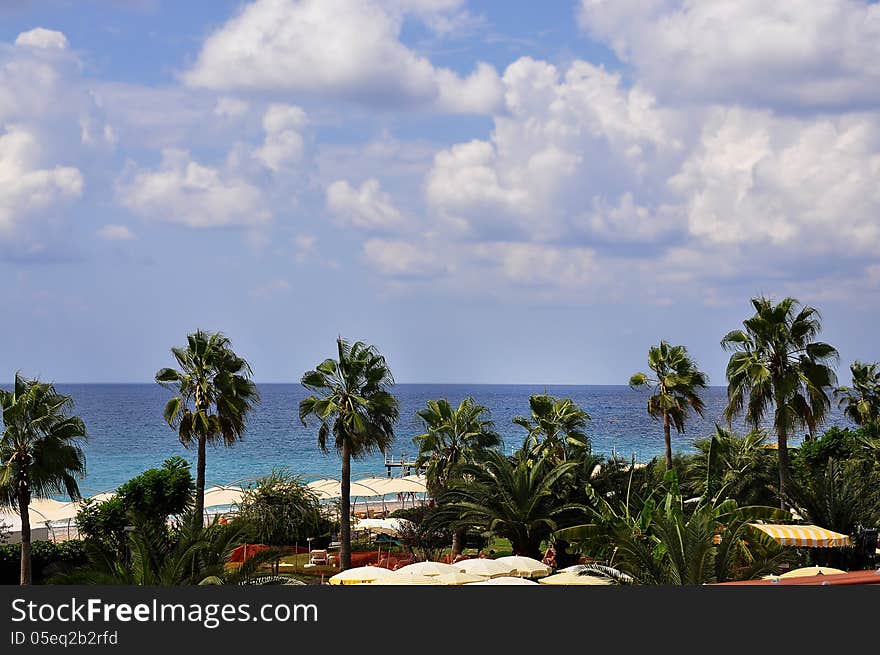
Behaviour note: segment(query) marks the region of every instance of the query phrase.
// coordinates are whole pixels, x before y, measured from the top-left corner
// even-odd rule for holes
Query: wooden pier
[[[405,452],[397,459],[392,459],[386,453],[385,458],[385,465],[387,472],[387,477],[393,477],[393,469],[397,468],[400,469],[401,475],[404,476],[419,472],[419,468],[414,460],[407,460]]]

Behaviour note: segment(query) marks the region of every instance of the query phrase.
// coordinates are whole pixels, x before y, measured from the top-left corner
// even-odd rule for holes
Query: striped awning
[[[763,531],[782,545],[805,547],[824,547],[851,546],[850,536],[813,525],[796,525],[751,523],[750,525]]]

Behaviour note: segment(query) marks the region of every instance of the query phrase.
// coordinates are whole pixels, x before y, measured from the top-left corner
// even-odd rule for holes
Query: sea
[[[543,393],[572,399],[590,414],[588,433],[595,453],[647,461],[664,452],[662,424],[648,416],[646,409],[647,391],[621,386],[426,384],[396,384],[392,389],[400,402],[400,418],[395,429],[395,440],[387,455],[391,461],[412,461],[418,452],[412,438],[424,431],[416,412],[425,407],[427,400],[445,398],[455,405],[468,396],[489,409],[497,431],[503,438],[505,452],[511,453],[522,445],[526,431],[512,422],[514,416],[529,415],[529,395]],[[56,390],[73,398],[74,412],[84,420],[89,437],[85,447],[87,473],[79,483],[83,496],[111,490],[149,468],[159,467],[166,458],[178,454],[195,465],[195,450],[185,448],[162,418],[163,407],[173,393],[157,384],[56,384]],[[298,418],[298,403],[308,394],[300,384],[258,384],[261,401],[249,416],[245,437],[231,447],[208,447],[206,477],[208,484],[244,484],[275,470],[284,470],[305,480],[340,476],[340,457],[334,450],[324,454],[317,445],[317,425],[302,426]],[[726,387],[711,387],[704,392],[705,410],[703,417],[692,414],[682,435],[673,432],[673,449],[677,452],[694,452],[693,440],[713,433],[715,421],[723,424],[722,411],[726,401]],[[387,474],[386,456],[379,453],[352,463],[352,479]],[[849,422],[835,406],[825,425],[849,426]],[[400,474],[400,468],[391,468],[392,474]],[[733,425],[735,429],[744,429],[742,423]],[[794,446],[801,440],[792,436]]]

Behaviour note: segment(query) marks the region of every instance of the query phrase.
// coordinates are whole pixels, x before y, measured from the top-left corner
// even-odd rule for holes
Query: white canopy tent
[[[204,499],[204,508],[234,505],[240,503],[244,495],[244,488],[233,486],[221,486],[217,485],[209,488],[205,490]]]
[[[402,477],[367,477],[351,481],[350,496],[354,500],[353,504],[357,503],[357,498],[381,498],[384,510],[386,497],[391,494],[411,494],[414,502],[416,493],[427,493],[425,475],[418,474]],[[342,497],[341,481],[331,478],[324,478],[309,482],[306,486],[314,492],[320,500],[332,500]],[[398,498],[403,501],[404,497]]]

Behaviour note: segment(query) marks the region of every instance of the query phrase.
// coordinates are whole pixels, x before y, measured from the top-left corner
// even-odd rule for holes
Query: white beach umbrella
[[[509,564],[505,564],[495,559],[485,558],[475,558],[462,560],[454,564],[463,572],[479,575],[485,578],[492,578],[504,576],[510,576],[516,572],[516,568]]]
[[[404,519],[396,518],[377,519],[373,518],[364,518],[362,519],[357,519],[353,527],[357,530],[369,530],[373,532],[388,534],[392,536],[400,534],[401,529],[411,522]]]
[[[468,586],[477,585],[538,585],[538,582],[527,578],[508,576],[502,576],[494,578],[486,579],[479,582],[469,583]]]
[[[205,490],[204,497],[204,508],[231,505],[240,503],[245,493],[241,487],[231,486],[214,486]]]
[[[345,570],[330,577],[328,580],[330,584],[359,584],[370,583],[381,578],[389,577],[395,575],[392,571],[383,567],[375,566],[361,566]]]
[[[436,583],[442,585],[448,585],[452,586],[463,585],[479,582],[485,580],[483,576],[458,571],[454,573],[444,573],[436,576],[432,576]]]
[[[612,585],[615,583],[607,578],[589,575],[580,575],[573,573],[559,573],[538,579],[539,584],[552,585],[572,585],[595,586],[603,586]]]
[[[333,479],[321,479],[306,484],[320,499],[330,499],[342,497],[341,486],[341,482]],[[383,492],[374,488],[370,485],[365,484],[358,481],[352,481],[350,487],[350,497],[373,497],[383,495]]]
[[[449,574],[461,572],[456,566],[438,562],[426,561],[424,562],[416,562],[402,567],[394,573],[405,575],[438,576],[445,573]]]
[[[438,576],[427,576],[414,574],[410,575],[400,575],[395,571],[393,576],[384,576],[375,580],[368,584],[375,585],[437,585],[441,584],[437,579]]]
[[[406,477],[401,478],[387,478],[383,480],[379,487],[383,489],[386,494],[397,493],[422,493],[427,490],[426,485],[422,482]]]
[[[552,573],[553,568],[533,558],[517,555],[498,557],[494,560],[502,564],[512,566],[515,572],[514,575],[525,577],[537,577],[546,576]]]

